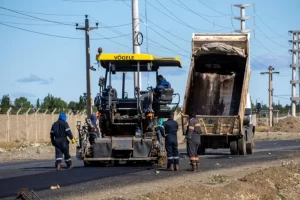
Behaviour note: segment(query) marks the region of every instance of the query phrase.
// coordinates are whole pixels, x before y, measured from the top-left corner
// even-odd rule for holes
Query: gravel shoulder
[[[226,169],[215,170],[188,174],[177,176],[151,182],[137,183],[126,186],[108,189],[78,196],[71,196],[64,199],[68,200],[97,199],[104,199],[108,200],[127,199],[141,200],[156,199],[160,200],[185,199],[202,199],[217,200],[222,199],[226,200],[237,199],[296,199],[300,199],[300,164],[299,166],[300,159],[286,160],[278,162],[269,162]]]

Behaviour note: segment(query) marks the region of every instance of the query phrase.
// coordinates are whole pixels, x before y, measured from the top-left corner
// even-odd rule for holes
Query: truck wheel
[[[244,138],[244,137],[240,138],[238,140],[238,147],[239,155],[246,155],[246,142]]]
[[[231,155],[238,155],[237,142],[238,141],[231,141],[230,144],[230,151]]]
[[[251,142],[246,144],[246,150],[247,154],[253,154],[254,144],[253,139]]]
[[[205,147],[201,145],[199,145],[197,153],[199,155],[205,155]]]

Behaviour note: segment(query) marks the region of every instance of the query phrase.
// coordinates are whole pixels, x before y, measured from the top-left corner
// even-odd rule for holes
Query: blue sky
[[[221,0],[166,0],[160,1],[148,0],[147,8],[148,24],[148,52],[158,56],[179,56],[183,63],[183,70],[171,69],[160,71],[180,94],[183,99],[190,60],[190,54],[192,33],[229,33],[236,29],[240,29],[239,21],[231,19],[239,14],[239,8],[231,7],[232,4],[251,3],[255,5],[246,9],[246,15],[253,17],[246,22],[246,28],[253,30],[251,34],[251,63],[252,73],[249,91],[253,101],[257,100],[264,103],[268,103],[268,75],[260,75],[260,71],[267,71],[267,66],[272,65],[281,75],[274,75],[274,101],[290,105],[291,84],[290,86],[291,72],[290,66],[292,57],[287,50],[293,47],[287,42],[293,37],[288,34],[288,30],[300,29],[298,21],[300,4],[299,0],[280,1],[264,0],[253,0],[249,2],[238,0],[225,1]],[[77,100],[86,89],[85,74],[85,50],[84,31],[76,30],[76,26],[62,25],[42,21],[2,9],[0,9],[0,62],[0,95],[9,94],[13,99],[24,95],[35,104],[37,97],[42,99],[49,93],[68,101]],[[68,24],[84,24],[85,14],[89,15],[90,26],[95,26],[96,19],[99,23],[99,29],[91,32],[91,64],[96,67],[97,71],[91,71],[92,77],[92,97],[98,93],[98,78],[103,74],[103,70],[98,70],[95,59],[98,47],[102,47],[105,53],[132,53],[131,24],[131,0],[29,0],[25,1],[15,0],[0,0],[0,6],[43,19],[61,22]],[[145,0],[140,0],[139,5],[140,19],[140,30],[146,37]],[[38,32],[80,39],[57,38],[28,32],[5,26],[3,24]],[[132,95],[133,81],[129,74],[126,86],[126,90]],[[116,77],[114,81],[119,94],[121,90],[121,83],[120,78]],[[148,86],[148,74],[143,74],[143,89]],[[141,53],[146,53],[147,42],[145,38],[141,48]],[[150,85],[155,85],[155,77],[151,74],[149,78]],[[297,86],[297,95],[299,90]]]

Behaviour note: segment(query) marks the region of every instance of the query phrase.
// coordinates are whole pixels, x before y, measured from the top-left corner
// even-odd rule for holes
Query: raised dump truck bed
[[[206,148],[230,148],[232,154],[252,154],[253,144],[254,127],[251,123],[250,117],[251,113],[251,105],[249,100],[248,89],[250,76],[249,53],[249,38],[247,34],[193,34],[192,45],[192,58],[187,83],[182,116],[183,131],[185,132],[188,124],[188,113],[195,111],[201,126],[201,146],[198,153],[204,153]]]

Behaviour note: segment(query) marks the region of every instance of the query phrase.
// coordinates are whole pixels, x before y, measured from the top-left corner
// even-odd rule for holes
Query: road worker
[[[95,139],[98,137],[100,137],[99,129],[97,127],[97,118],[95,114],[91,114],[90,117],[91,123],[88,127],[88,132],[90,133],[89,140],[90,144],[94,144],[95,143]]]
[[[178,122],[174,120],[174,113],[171,113],[168,120],[163,123],[165,139],[165,145],[167,153],[167,170],[172,171],[179,171],[179,162],[178,143],[177,135],[178,127]]]
[[[51,126],[50,136],[52,144],[55,148],[55,152],[56,160],[55,165],[57,170],[61,170],[61,165],[64,155],[65,162],[67,166],[68,169],[72,168],[72,162],[71,157],[69,151],[69,141],[67,138],[71,139],[73,145],[76,142],[74,137],[67,122],[66,123],[67,118],[65,114],[66,113],[61,112],[57,121],[53,123],[52,128]]]
[[[149,100],[145,106],[146,107],[148,107],[148,111],[151,112],[153,112],[153,103],[155,103],[160,95],[161,95],[161,91],[165,89],[171,88],[171,84],[161,75],[158,75],[157,79],[157,83],[156,87],[152,89],[153,96],[153,100]]]
[[[159,93],[159,91],[163,90],[161,89],[171,88],[171,84],[161,75],[160,74],[157,78],[157,85],[154,90],[154,93]]]
[[[198,120],[196,119],[196,115],[195,113],[191,113],[190,115],[189,113],[189,122],[186,136],[187,138],[187,151],[190,158],[190,160],[192,167],[192,171],[198,171],[199,169],[199,160],[197,152],[198,148],[200,144],[200,124]]]

